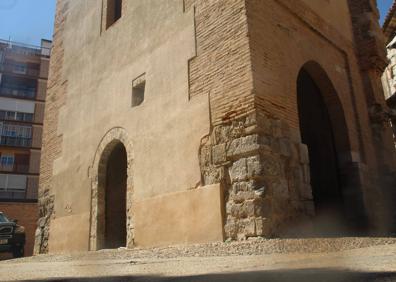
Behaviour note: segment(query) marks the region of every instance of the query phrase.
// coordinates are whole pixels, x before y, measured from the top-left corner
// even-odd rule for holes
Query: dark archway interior
[[[302,142],[308,146],[310,162],[311,184],[313,190],[313,194],[316,214],[315,225],[317,231],[323,232],[327,235],[340,230],[344,224],[343,201],[339,169],[337,157],[337,151],[335,143],[333,127],[331,123],[331,119],[322,94],[319,88],[307,71],[303,69],[300,73],[298,79],[298,109]]]
[[[111,248],[126,247],[126,204],[127,160],[127,156],[125,148],[120,142],[114,148],[109,157],[107,165],[106,176],[105,201],[105,229],[104,248]]]

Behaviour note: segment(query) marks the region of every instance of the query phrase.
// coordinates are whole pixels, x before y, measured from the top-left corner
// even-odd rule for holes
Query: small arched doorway
[[[104,187],[104,211],[102,214],[102,219],[98,219],[103,222],[104,228],[102,229],[103,235],[102,248],[112,248],[125,247],[127,238],[126,217],[127,177],[127,154],[124,145],[120,142],[116,142],[116,144],[112,144],[110,153],[104,161],[106,163],[101,167],[106,171],[102,173],[103,177],[98,180],[103,182],[98,184],[100,187]]]
[[[344,206],[343,187],[343,182],[341,174],[341,169],[342,165],[341,158],[345,158],[345,155],[349,155],[349,143],[344,114],[336,92],[327,76],[318,64],[312,62],[305,65],[299,72],[297,83],[297,99],[300,130],[302,142],[307,145],[309,154],[310,164],[311,185],[313,194],[316,216],[314,220],[314,224],[316,235],[337,235],[347,232],[347,226]]]
[[[133,147],[126,130],[120,127],[114,127],[105,134],[98,145],[93,161],[92,166],[89,171],[91,181],[91,210],[90,227],[89,250],[97,250],[105,248],[128,247],[133,246],[134,233],[132,207],[133,185],[132,177]]]

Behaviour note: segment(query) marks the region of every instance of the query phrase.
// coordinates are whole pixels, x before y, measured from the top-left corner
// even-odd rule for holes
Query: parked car
[[[25,228],[17,224],[17,220],[10,220],[3,214],[5,213],[0,212],[0,252],[11,252],[14,258],[22,257],[24,256],[25,236]]]

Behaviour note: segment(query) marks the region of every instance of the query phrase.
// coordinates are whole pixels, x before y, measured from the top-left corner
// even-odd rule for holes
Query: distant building
[[[17,219],[19,224],[26,227],[27,242],[25,250],[26,255],[32,254],[34,242],[34,234],[38,217],[37,201],[38,195],[38,186],[43,122],[50,54],[51,41],[41,40],[41,46],[32,46],[8,41],[0,40],[0,210],[13,219]]]

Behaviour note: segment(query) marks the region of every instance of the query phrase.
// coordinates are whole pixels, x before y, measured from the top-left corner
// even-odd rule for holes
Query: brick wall
[[[56,158],[60,156],[61,152],[62,136],[58,135],[57,131],[59,111],[61,107],[65,102],[65,95],[68,81],[64,81],[62,77],[62,72],[64,52],[63,43],[63,33],[69,2],[66,0],[58,0],[56,11],[55,26],[52,51],[49,70],[49,74],[45,112],[43,132],[40,171],[39,204],[39,210],[40,224],[37,235],[35,246],[35,253],[44,253],[48,252],[49,225],[53,210],[53,196],[51,192],[52,182],[52,173],[53,163]]]
[[[185,8],[190,9],[194,4],[196,15],[197,56],[190,61],[189,70],[190,98],[200,95],[209,95],[213,130],[211,136],[203,140],[201,153],[203,178],[205,183],[223,182],[226,189],[226,232],[229,237],[236,237],[254,233],[258,226],[244,218],[236,218],[228,208],[235,207],[232,198],[235,191],[234,184],[230,185],[228,177],[229,164],[228,156],[223,158],[234,138],[240,134],[246,138],[251,138],[238,117],[251,111],[273,125],[280,124],[291,129],[287,134],[281,136],[280,141],[301,142],[297,104],[297,77],[303,66],[310,61],[315,62],[330,82],[326,85],[320,85],[328,99],[328,106],[339,104],[334,120],[335,129],[339,134],[342,123],[337,121],[345,121],[345,131],[349,144],[342,146],[338,157],[343,160],[341,171],[345,183],[344,192],[350,203],[347,208],[352,218],[357,217],[365,218],[361,200],[371,215],[371,222],[378,221],[376,215],[379,206],[384,204],[377,186],[377,161],[380,151],[374,146],[366,95],[368,90],[362,82],[353,40],[345,37],[306,5],[299,1],[274,0],[270,1],[231,1],[226,4],[219,1],[193,1],[185,0]],[[298,176],[290,176],[288,187],[278,184],[276,189],[285,190],[298,195],[298,187],[307,184],[300,181]],[[280,209],[267,218],[267,222],[281,222],[291,216]],[[289,167],[295,158],[286,162],[285,171],[300,170],[301,164],[295,162],[295,167]],[[263,134],[269,134],[277,144],[279,136],[274,136],[277,131],[276,126]],[[300,194],[298,200],[290,198],[285,201],[301,202],[309,199]],[[252,191],[261,187],[262,183],[253,183]],[[295,212],[306,209],[297,203]],[[264,232],[267,236],[277,229],[272,226],[272,230]],[[266,124],[251,124],[259,128],[266,127]],[[219,153],[224,163],[216,163]],[[259,160],[257,164],[265,166],[265,160]],[[244,161],[232,159],[234,165]],[[374,13],[371,5],[367,15]],[[225,124],[231,120],[235,121],[233,125]],[[272,149],[275,154],[279,148],[275,146]],[[271,203],[279,205],[279,198]],[[318,78],[317,84],[327,79]],[[243,199],[239,198],[237,204],[241,204]],[[310,206],[304,213],[309,214]],[[381,45],[377,40],[375,47]],[[234,132],[235,125],[239,130]],[[253,149],[252,156],[257,152]],[[279,161],[285,157],[279,156]]]
[[[189,68],[189,72],[190,98],[200,95],[209,95],[210,99],[211,115],[213,124],[221,123],[224,120],[229,120],[253,110],[252,80],[251,71],[250,58],[245,1],[239,0],[203,1],[185,0],[185,9],[190,9],[195,6],[196,39],[197,49],[197,56],[190,61]]]
[[[306,5],[299,1],[292,2],[283,0],[263,1],[247,1],[247,10],[253,69],[254,89],[256,96],[256,107],[258,111],[285,121],[295,130],[291,139],[298,141],[300,137],[299,119],[297,103],[297,77],[302,67],[312,61],[319,67],[311,71],[312,76],[317,76],[315,80],[324,95],[328,92],[326,104],[330,112],[334,110],[334,98],[338,97],[340,105],[335,118],[339,120],[345,119],[346,131],[342,134],[348,136],[349,150],[337,147],[341,177],[346,180],[343,189],[345,202],[351,202],[345,206],[349,217],[366,218],[365,213],[357,215],[354,210],[347,208],[361,201],[364,202],[364,209],[369,215],[371,224],[377,229],[379,207],[383,204],[377,182],[377,173],[378,165],[377,160],[380,150],[374,146],[375,141],[372,135],[370,120],[366,96],[370,90],[362,83],[362,78],[359,72],[359,65],[356,59],[355,45],[352,38],[346,38]],[[330,82],[327,86],[323,83],[326,79],[318,75],[321,67]],[[333,122],[335,135],[340,132],[340,122]],[[369,167],[370,174],[365,173],[363,167]],[[276,39],[268,41],[268,37]],[[367,177],[373,179],[367,182]],[[366,58],[371,54],[365,54]]]
[[[9,202],[11,203],[2,202],[0,205],[0,210],[6,214],[9,219],[18,219],[18,224],[24,226],[26,231],[26,239],[25,252],[25,256],[30,256],[33,254],[34,240],[36,225],[38,217],[38,208],[37,203],[15,203]]]
[[[60,154],[62,137],[57,134],[58,117],[60,108],[65,102],[64,96],[67,82],[62,80],[62,71],[64,50],[63,47],[63,25],[65,21],[64,9],[67,9],[68,2],[66,1],[58,0],[57,7],[54,36],[54,42],[52,50],[52,55],[50,65],[47,93],[47,101],[45,111],[42,146],[42,156],[40,182],[43,191],[49,188],[52,174],[52,166],[53,162]]]

